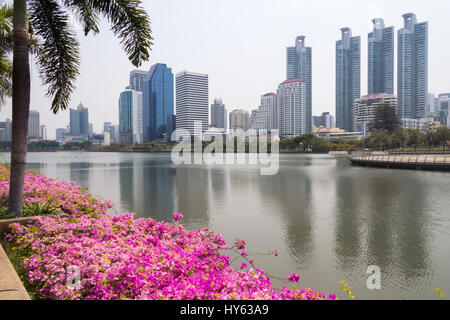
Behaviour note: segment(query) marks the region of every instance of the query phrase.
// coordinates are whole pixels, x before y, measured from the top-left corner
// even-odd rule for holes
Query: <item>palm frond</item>
[[[75,80],[79,73],[78,69],[80,64],[79,49],[79,45],[74,33],[69,26],[69,17],[66,11],[65,12],[55,0],[31,0],[29,4],[30,21],[32,25],[34,34],[42,38],[42,42],[37,51],[37,63],[41,79],[44,85],[48,86],[46,95],[53,98],[51,109],[56,114],[60,109],[64,110],[68,107],[70,100],[70,96],[75,88]]]
[[[8,52],[11,52],[12,48],[12,22],[13,12],[12,7],[4,4],[0,3],[0,69],[0,108],[5,104],[6,98],[12,96],[12,85],[11,81],[12,73],[12,64],[7,55]]]
[[[1,5],[0,10],[0,53],[4,54],[12,51],[12,34],[13,26],[12,22],[13,12],[12,6],[6,5]]]
[[[149,59],[151,47],[153,45],[149,18],[146,12],[141,6],[141,0],[85,0],[87,1],[66,0],[66,3],[79,7],[81,13],[80,2],[82,2],[83,6],[92,8],[92,12],[97,12],[105,16],[112,25],[111,29],[121,40],[120,42],[133,65],[137,67],[141,65],[143,61],[147,61]]]
[[[98,10],[90,5],[88,1],[80,0],[65,0],[64,3],[67,6],[75,9],[75,13],[78,20],[83,26],[84,35],[88,35],[91,31],[95,34],[99,33],[98,22],[99,24],[99,14]]]
[[[6,100],[6,98],[11,96],[12,94],[12,85],[11,81],[12,73],[12,64],[11,62],[4,54],[0,53],[0,107],[5,104]]]

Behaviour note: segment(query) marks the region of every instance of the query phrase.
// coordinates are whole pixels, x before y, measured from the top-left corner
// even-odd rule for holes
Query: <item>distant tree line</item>
[[[446,150],[450,137],[450,129],[447,127],[440,127],[435,130],[431,130],[425,133],[417,129],[402,129],[401,122],[395,107],[388,105],[381,105],[376,109],[375,119],[370,125],[370,136],[364,140],[364,147],[377,150],[410,149],[439,149]]]

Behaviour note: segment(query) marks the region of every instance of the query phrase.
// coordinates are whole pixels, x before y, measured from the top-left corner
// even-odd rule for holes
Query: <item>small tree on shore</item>
[[[396,107],[388,104],[382,104],[376,108],[375,119],[371,125],[371,130],[385,130],[389,132],[389,133],[393,133],[396,129],[401,127],[401,121],[397,112]]]

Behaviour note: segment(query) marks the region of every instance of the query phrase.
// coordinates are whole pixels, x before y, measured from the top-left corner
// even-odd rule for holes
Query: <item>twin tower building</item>
[[[418,23],[414,13],[403,14],[404,27],[398,31],[398,50],[397,63],[398,67],[397,82],[397,105],[398,113],[401,118],[407,118],[416,119],[425,117],[428,98],[428,22]],[[349,132],[359,130],[355,121],[355,101],[361,97],[361,37],[353,36],[350,28],[341,28],[341,39],[336,42],[336,73],[336,126]],[[380,96],[391,97],[394,93],[394,27],[385,27],[383,19],[372,19],[374,25],[373,32],[368,34],[368,94],[367,98]],[[303,133],[310,133],[312,128],[312,69],[311,48],[305,46],[305,37],[301,36],[296,39],[295,47],[287,47],[287,79],[299,79],[305,84],[303,90],[305,98],[302,115],[305,119]],[[282,120],[280,122],[280,131],[283,135]]]
[[[398,113],[401,118],[409,118],[416,119],[425,117],[428,95],[428,22],[418,23],[414,13],[403,14],[404,22],[404,27],[398,31],[397,80],[397,105]],[[341,40],[336,42],[336,126],[347,131],[352,131],[358,129],[355,122],[354,107],[355,100],[360,98],[360,59],[361,53],[360,36],[353,37],[350,28],[341,28]],[[373,19],[374,29],[368,36],[368,95],[366,99],[378,95],[394,95],[394,27],[385,27],[383,19]]]

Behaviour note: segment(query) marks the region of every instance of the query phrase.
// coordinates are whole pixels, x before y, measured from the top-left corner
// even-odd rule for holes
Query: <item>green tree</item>
[[[372,130],[386,130],[390,133],[392,133],[401,126],[401,122],[395,107],[387,104],[382,104],[376,108],[375,118],[371,125]]]
[[[378,150],[386,150],[386,148],[390,147],[392,141],[390,138],[389,132],[386,130],[372,130],[371,136],[367,138],[367,146]]]
[[[450,129],[446,127],[440,127],[436,129],[437,130],[433,133],[434,141],[436,146],[445,146],[447,143],[447,141],[450,141]]]
[[[6,98],[11,96],[12,92],[12,85],[11,81],[12,73],[12,62],[8,58],[8,49],[10,46],[12,34],[12,21],[13,11],[11,6],[5,5],[0,4],[0,70],[0,108],[5,102]]]
[[[112,25],[112,30],[120,39],[125,51],[133,65],[138,66],[144,61],[148,60],[152,42],[150,23],[147,13],[142,9],[140,0],[13,0],[13,50],[12,95],[13,117],[10,185],[8,205],[12,214],[20,215],[22,206],[24,177],[26,161],[28,124],[30,100],[30,71],[28,46],[29,40],[33,35],[41,40],[37,52],[37,65],[42,82],[47,88],[47,96],[52,98],[51,110],[55,113],[67,109],[79,70],[80,61],[79,50],[79,45],[74,32],[69,24],[70,16],[74,15],[82,25],[85,35],[98,33],[100,16],[106,17]]]
[[[417,149],[423,140],[423,135],[420,131],[419,129],[408,129],[407,132],[407,145],[410,146],[414,146],[416,150],[418,150]]]

